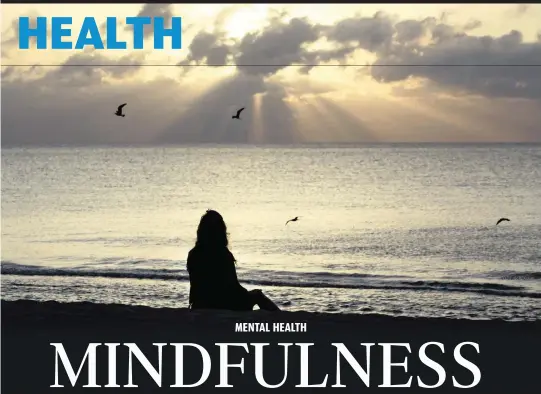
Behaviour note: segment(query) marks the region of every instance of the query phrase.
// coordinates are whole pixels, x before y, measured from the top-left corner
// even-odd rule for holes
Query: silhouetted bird
[[[299,217],[295,217],[295,218],[288,220],[285,225],[286,225],[290,222],[295,222],[299,220]]]
[[[236,115],[232,116],[232,119],[239,119],[240,121],[240,116],[241,112],[245,109],[244,107],[238,110]]]
[[[496,225],[497,225],[502,222],[505,221],[510,221],[510,219],[506,218],[501,218],[497,221]]]
[[[115,113],[116,117],[117,116],[125,117],[125,113],[124,115],[122,112],[123,107],[127,105],[127,103],[123,103],[125,104],[120,105]]]

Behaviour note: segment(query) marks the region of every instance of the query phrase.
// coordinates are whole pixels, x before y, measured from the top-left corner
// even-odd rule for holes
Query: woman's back
[[[216,211],[208,210],[202,217],[197,230],[197,239],[195,247],[188,253],[187,265],[190,281],[190,289],[189,302],[191,308],[223,309],[236,310],[252,310],[256,304],[261,308],[269,310],[278,310],[280,309],[259,290],[248,291],[238,282],[235,265],[235,258],[228,248],[228,239],[227,228],[221,215]]]
[[[237,278],[234,258],[230,251],[226,248],[204,248],[197,246],[190,251],[188,256],[187,267],[190,277],[190,303],[192,308],[243,309],[247,309],[248,292],[240,284]],[[253,305],[249,307],[252,309]]]

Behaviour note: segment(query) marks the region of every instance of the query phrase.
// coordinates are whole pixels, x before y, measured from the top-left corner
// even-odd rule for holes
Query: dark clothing
[[[240,310],[253,310],[255,303],[251,295],[238,281],[235,266],[235,261],[231,252],[226,247],[220,250],[207,248],[203,248],[195,246],[189,253],[187,261],[187,269],[189,273],[190,283],[190,290],[189,301],[191,309],[217,309]]]

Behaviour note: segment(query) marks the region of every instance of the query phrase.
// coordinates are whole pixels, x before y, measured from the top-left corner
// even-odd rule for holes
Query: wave
[[[122,270],[95,270],[68,268],[66,269],[17,264],[8,262],[3,262],[1,268],[2,275],[44,276],[62,276],[93,277],[119,278],[132,279],[146,279],[169,280],[188,280],[188,273],[184,270],[160,270],[140,269],[128,271]]]
[[[243,283],[253,285],[278,287],[313,288],[361,289],[387,290],[457,292],[465,292],[498,296],[534,298],[541,299],[541,293],[527,291],[523,286],[514,286],[497,283],[479,282],[470,282],[408,279],[404,276],[387,276],[381,275],[314,272],[256,271],[249,271],[245,276]],[[124,270],[96,270],[69,268],[64,269],[29,265],[24,265],[8,262],[3,262],[1,268],[2,275],[36,276],[94,277],[129,279],[141,279],[189,281],[188,273],[184,270],[165,270],[137,269],[128,271]],[[262,277],[275,279],[259,279]],[[531,273],[535,275],[539,273]]]
[[[503,271],[499,271],[497,272],[493,272],[489,275],[496,277],[507,280],[541,280],[541,272],[534,272],[536,271],[528,272]]]

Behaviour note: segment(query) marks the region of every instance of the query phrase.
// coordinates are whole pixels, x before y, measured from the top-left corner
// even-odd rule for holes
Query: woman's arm
[[[230,295],[232,300],[236,305],[240,309],[252,309],[255,304],[254,299],[250,294],[248,290],[241,285],[238,279],[236,271],[235,262],[233,255],[229,253],[227,264],[227,272],[224,279],[227,281],[229,290],[227,291]]]
[[[187,262],[187,269],[189,276],[190,287],[189,294],[189,307],[192,308],[194,302],[200,302],[199,287],[200,289],[201,284],[199,283],[201,279],[199,277],[197,263],[196,259],[191,250],[188,255]]]
[[[231,252],[228,251],[227,270],[227,276],[229,281],[231,285],[235,287],[240,288],[245,291],[248,291],[239,283],[236,271],[235,261],[234,257]]]

